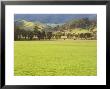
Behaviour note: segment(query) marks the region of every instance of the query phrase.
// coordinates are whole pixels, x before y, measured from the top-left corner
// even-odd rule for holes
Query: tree
[[[18,32],[17,32],[19,29],[19,27],[14,26],[14,40],[18,40]]]
[[[39,31],[38,30],[37,35],[37,36],[40,41],[42,33]]]
[[[27,31],[28,37],[28,39],[32,40],[34,36],[34,31],[30,30]]]
[[[24,29],[22,29],[21,32],[22,36],[26,39],[27,35],[28,37],[28,32]]]
[[[47,39],[49,39],[50,40],[52,36],[52,32],[47,32]]]
[[[35,25],[34,28],[34,35],[38,37],[39,41],[42,37],[42,32],[38,30],[40,29],[38,25]]]
[[[42,31],[42,39],[45,39],[46,38],[46,34],[45,31]]]
[[[55,37],[56,39],[60,39],[62,35],[62,32],[57,32],[55,35]]]
[[[14,28],[14,40],[20,40],[21,38],[21,31],[20,27],[15,25]]]

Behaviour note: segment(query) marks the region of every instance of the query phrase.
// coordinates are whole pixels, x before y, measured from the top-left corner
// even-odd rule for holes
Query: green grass
[[[97,74],[97,61],[96,57],[97,53],[96,46],[96,41],[94,40],[58,40],[56,41],[15,41],[14,46],[14,75],[17,76],[96,76]]]

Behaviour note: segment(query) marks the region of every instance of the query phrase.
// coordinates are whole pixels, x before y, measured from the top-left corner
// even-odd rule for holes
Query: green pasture
[[[97,74],[97,58],[96,60],[97,52],[97,45],[96,40],[56,40],[52,41],[15,41],[14,44],[14,75],[17,76],[96,76]]]

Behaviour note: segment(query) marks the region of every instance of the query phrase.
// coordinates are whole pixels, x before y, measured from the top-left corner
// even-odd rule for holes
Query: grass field
[[[97,45],[95,40],[58,40],[56,41],[15,41],[14,46],[14,75],[17,76],[93,76],[97,75],[97,60],[96,58],[97,54],[96,45]]]

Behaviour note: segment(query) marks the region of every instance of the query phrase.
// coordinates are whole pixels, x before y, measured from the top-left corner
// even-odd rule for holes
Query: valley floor
[[[97,41],[95,40],[55,40],[52,41],[15,41],[14,44],[14,75],[17,76],[96,76],[97,74]]]

